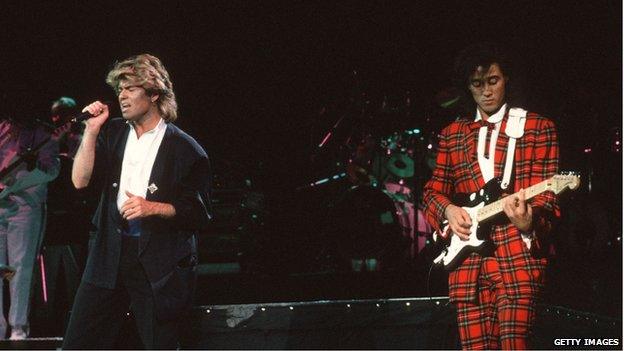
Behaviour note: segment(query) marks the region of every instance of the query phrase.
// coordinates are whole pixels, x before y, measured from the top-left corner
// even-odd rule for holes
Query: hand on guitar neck
[[[521,232],[526,233],[531,231],[532,229],[533,211],[531,205],[526,200],[525,190],[521,189],[520,191],[510,196],[504,195],[503,211],[509,219]]]

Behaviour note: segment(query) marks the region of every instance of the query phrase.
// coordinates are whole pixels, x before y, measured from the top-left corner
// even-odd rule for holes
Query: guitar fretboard
[[[503,203],[504,199],[500,199],[485,206],[477,211],[477,220],[480,222],[484,221],[499,214],[503,212]],[[526,201],[548,190],[551,190],[551,186],[550,186],[552,179],[548,179],[529,187],[525,189],[525,195]],[[517,193],[514,194],[509,196],[515,196]]]

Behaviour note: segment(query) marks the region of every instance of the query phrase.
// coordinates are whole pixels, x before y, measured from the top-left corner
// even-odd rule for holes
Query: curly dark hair
[[[465,113],[473,113],[476,105],[469,90],[469,79],[474,72],[481,66],[486,72],[492,64],[498,64],[502,72],[508,79],[506,86],[506,100],[514,104],[517,89],[512,78],[513,74],[513,68],[506,51],[501,45],[490,42],[481,42],[470,45],[461,51],[456,58],[454,64],[454,74],[453,83],[462,93],[462,104]]]

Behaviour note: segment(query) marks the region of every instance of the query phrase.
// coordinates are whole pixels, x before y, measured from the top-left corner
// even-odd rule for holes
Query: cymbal
[[[389,172],[398,177],[404,178],[408,178],[414,176],[414,162],[407,154],[403,153],[396,153],[390,157],[386,164],[386,168]]]

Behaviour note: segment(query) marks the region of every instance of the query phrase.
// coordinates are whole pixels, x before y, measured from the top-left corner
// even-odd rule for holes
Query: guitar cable
[[[427,277],[426,284],[427,295],[429,296],[429,300],[433,306],[436,306],[434,300],[433,302],[433,297],[431,293],[430,286],[431,273],[434,267],[435,263],[432,262],[428,271]]]
[[[440,306],[434,302],[433,297],[431,291],[431,274],[436,264],[432,262],[428,271],[427,278],[426,288],[430,303],[435,307],[436,307]],[[450,303],[450,299],[448,302],[443,306],[448,306]]]

